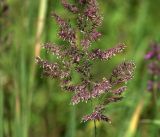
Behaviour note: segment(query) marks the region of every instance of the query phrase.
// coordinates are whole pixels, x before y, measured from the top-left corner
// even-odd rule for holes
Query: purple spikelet
[[[82,121],[82,122],[86,122],[91,120],[95,120],[108,122],[111,123],[111,120],[109,119],[110,118],[104,115],[100,112],[99,111],[95,111],[91,113],[91,114],[83,116]]]
[[[126,46],[124,44],[120,44],[114,48],[109,49],[105,51],[101,51],[100,49],[96,49],[91,52],[89,56],[91,57],[89,58],[93,60],[96,59],[107,60],[111,58],[117,54],[123,52],[123,50],[124,50]]]
[[[151,59],[155,59],[160,60],[160,45],[156,43],[153,43],[150,45],[151,49],[145,56],[145,59],[150,60]]]
[[[66,0],[62,0],[62,4],[66,10],[74,14],[76,25],[71,24],[71,22],[67,21],[55,13],[51,14],[54,18],[59,26],[59,30],[58,34],[61,39],[66,42],[64,45],[59,45],[52,43],[47,43],[42,46],[47,52],[52,54],[57,57],[57,63],[41,59],[40,57],[36,57],[36,62],[42,67],[44,75],[53,78],[59,79],[62,89],[73,94],[71,100],[71,104],[75,105],[81,102],[87,102],[97,100],[101,103],[95,105],[95,107],[91,114],[89,114],[83,117],[82,120],[84,122],[91,120],[96,120],[101,121],[110,122],[110,118],[109,118],[103,114],[106,106],[112,103],[120,101],[123,97],[122,98],[122,94],[127,88],[125,85],[133,76],[135,65],[132,61],[123,62],[115,67],[109,77],[104,76],[101,80],[94,80],[97,78],[94,78],[91,69],[94,63],[98,60],[102,61],[106,61],[110,59],[114,56],[118,54],[123,52],[126,47],[124,44],[119,44],[113,48],[107,49],[103,51],[100,49],[96,49],[90,50],[90,47],[94,41],[95,42],[101,38],[102,34],[96,28],[101,25],[102,21],[102,17],[99,12],[99,8],[98,4],[96,0],[76,0],[75,4],[71,4]],[[72,71],[78,74],[81,82],[74,84]]]
[[[68,0],[62,0],[62,2],[63,6],[71,12],[74,13],[78,13],[78,7],[76,5],[70,4],[66,1]]]
[[[145,55],[145,59],[148,60],[149,64],[148,62],[148,71],[150,75],[150,78],[147,83],[147,87],[148,91],[154,92],[153,91],[153,90],[158,91],[160,91],[160,78],[159,80],[160,76],[160,45],[157,43],[152,43],[150,46],[150,51]]]
[[[111,83],[106,79],[103,79],[103,81],[99,83],[97,83],[93,86],[93,90],[91,92],[91,97],[94,98],[98,97],[102,94],[104,94],[104,93],[109,91],[112,87]]]
[[[123,86],[119,88],[112,91],[113,93],[113,94],[117,95],[121,95],[126,89],[127,91],[127,86]]]
[[[52,14],[52,15],[55,19],[57,23],[60,27],[59,33],[58,34],[59,36],[62,40],[70,42],[73,46],[74,45],[76,40],[76,36],[75,31],[68,22],[64,20],[59,16],[55,13]]]

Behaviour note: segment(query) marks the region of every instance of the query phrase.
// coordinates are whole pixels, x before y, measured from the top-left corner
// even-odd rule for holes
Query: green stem
[[[66,136],[67,137],[75,137],[76,135],[76,107],[75,106],[71,106],[70,109],[70,118],[67,131]]]
[[[94,137],[98,136],[97,135],[97,131],[96,120],[94,120]],[[91,106],[94,110],[93,105],[94,107],[93,103],[92,98],[91,101]]]
[[[3,93],[2,86],[2,82],[0,82],[0,137],[3,137]]]
[[[154,119],[157,113],[157,87],[158,89],[157,85],[156,81],[157,83],[157,78],[158,77],[154,76],[154,80],[155,82],[152,93],[153,107],[154,115]]]
[[[94,127],[95,133],[95,137],[97,136],[97,129],[96,124],[96,120],[94,120]]]

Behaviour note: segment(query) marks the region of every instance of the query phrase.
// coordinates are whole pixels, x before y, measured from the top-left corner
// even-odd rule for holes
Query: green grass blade
[[[76,137],[76,107],[75,106],[71,106],[70,109],[70,114],[69,121],[67,129],[66,137]]]

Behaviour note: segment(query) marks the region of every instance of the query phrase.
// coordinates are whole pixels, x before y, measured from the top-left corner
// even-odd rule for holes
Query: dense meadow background
[[[51,58],[45,51],[40,52],[39,48],[40,44],[47,42],[53,42],[58,43],[61,41],[57,36],[58,26],[51,16],[51,12],[55,11],[64,17],[71,16],[62,6],[60,0],[0,0],[0,137],[94,137],[94,126],[93,122],[83,123],[80,122],[81,117],[88,111],[90,104],[81,103],[75,106],[70,105],[71,94],[66,93],[61,90],[58,81],[41,76],[42,70],[35,63],[35,55],[41,55],[46,58]],[[123,55],[118,55],[112,59],[103,63],[96,63],[94,70],[95,76],[99,77],[109,72],[117,64],[125,60],[133,60],[136,64],[136,68],[133,80],[128,83],[128,89],[124,94],[125,98],[121,102],[112,104],[107,107],[106,114],[112,119],[112,123],[97,122],[97,137],[160,137],[160,96],[157,95],[157,107],[153,102],[152,94],[146,90],[147,84],[147,80],[149,76],[147,70],[147,61],[144,60],[145,53],[148,51],[148,47],[151,42],[155,41],[160,43],[160,0],[98,0],[100,5],[100,9],[104,17],[103,23],[99,30],[103,35],[100,41],[93,43],[94,47],[99,47],[103,49],[109,48],[114,46],[121,41],[127,45],[127,49]]]

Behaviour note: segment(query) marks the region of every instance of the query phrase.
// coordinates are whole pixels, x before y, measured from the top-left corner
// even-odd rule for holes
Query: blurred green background
[[[80,123],[81,117],[88,112],[91,106],[90,104],[81,103],[73,107],[70,103],[71,94],[66,93],[61,90],[58,84],[58,81],[43,77],[41,77],[41,71],[35,63],[35,54],[39,56],[39,45],[48,42],[53,42],[58,43],[61,41],[57,36],[58,27],[50,15],[53,10],[65,17],[70,15],[63,8],[59,0],[0,0],[0,75],[0,137],[94,137],[94,127],[93,122],[84,123]],[[160,137],[160,116],[158,116],[160,111],[160,99],[157,100],[158,108],[156,114],[152,114],[155,106],[152,102],[152,97],[150,93],[146,91],[146,83],[148,78],[146,64],[144,60],[144,55],[148,49],[148,45],[153,41],[160,42],[160,0],[98,0],[100,5],[100,9],[104,17],[103,25],[98,29],[103,35],[100,41],[93,43],[94,47],[99,47],[105,49],[113,46],[120,42],[127,44],[127,49],[124,55],[118,55],[111,60],[103,63],[99,63],[94,67],[95,76],[99,77],[110,72],[113,67],[118,63],[125,60],[134,60],[136,64],[136,69],[134,79],[128,83],[128,89],[124,94],[125,98],[121,102],[112,104],[107,108],[106,113],[112,120],[112,124],[104,123],[103,122],[97,123],[97,137]],[[47,54],[43,53],[43,57],[51,57]]]

